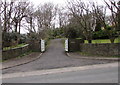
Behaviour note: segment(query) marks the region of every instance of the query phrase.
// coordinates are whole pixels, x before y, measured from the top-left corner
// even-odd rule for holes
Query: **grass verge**
[[[47,49],[50,43],[51,38],[50,40],[50,38],[45,38],[45,48]]]
[[[95,40],[92,40],[92,43],[111,43],[110,40],[111,39],[99,39]],[[115,39],[114,43],[120,43],[120,37],[119,37]],[[84,43],[88,43],[88,41],[86,40],[84,40]]]
[[[22,46],[28,45],[24,43],[22,44],[18,44],[17,46],[5,47],[4,46],[3,50],[7,50],[15,48],[24,47]]]

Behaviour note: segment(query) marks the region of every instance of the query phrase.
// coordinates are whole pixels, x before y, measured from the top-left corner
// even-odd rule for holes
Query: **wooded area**
[[[113,0],[109,0],[109,3],[105,0],[104,1],[105,5],[101,6],[94,2],[90,2],[86,3],[84,1],[80,0],[68,0],[66,6],[64,7],[59,6],[49,2],[49,3],[40,4],[40,5],[35,7],[31,2],[27,1],[17,0],[12,0],[8,1],[6,0],[2,0],[4,1],[0,1],[0,27],[2,30],[2,40],[3,48],[6,47],[12,46],[23,43],[27,43],[32,40],[34,40],[39,41],[40,39],[51,38],[59,38],[63,37],[72,38],[81,38],[88,41],[91,44],[93,39],[110,39],[111,43],[114,43],[115,38],[117,38],[120,34],[120,1],[117,2]],[[27,30],[27,34],[22,34],[21,30],[24,30],[22,29]],[[110,13],[108,15],[107,12],[109,9]],[[56,27],[56,23],[57,21],[57,25]]]

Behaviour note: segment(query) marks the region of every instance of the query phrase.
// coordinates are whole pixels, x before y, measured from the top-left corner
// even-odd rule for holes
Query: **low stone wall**
[[[33,40],[29,41],[29,48],[30,50],[40,52],[41,50],[41,46],[40,45],[41,41],[38,41]]]
[[[80,39],[68,39],[68,48],[69,52],[79,51],[80,47],[79,48],[79,43],[84,43],[84,40]]]
[[[110,43],[106,43],[108,44],[80,44],[80,51],[85,53],[99,55],[112,56],[119,56],[120,54],[120,43],[116,43],[112,44]]]
[[[7,50],[3,50],[2,53],[2,60],[6,60],[9,59],[14,58],[21,55],[21,54],[25,54],[24,53],[29,51],[29,44],[28,44],[23,47],[15,48]]]

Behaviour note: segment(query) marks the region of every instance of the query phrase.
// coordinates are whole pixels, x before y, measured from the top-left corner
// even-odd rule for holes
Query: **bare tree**
[[[3,27],[4,27],[3,31],[6,32],[7,32],[7,4],[6,0],[5,0],[3,4],[4,13],[3,11],[4,15],[3,13],[4,19],[3,17],[4,22]]]
[[[27,8],[29,4],[29,2],[23,2],[19,1],[17,2],[16,3],[16,4],[14,8],[14,14],[13,21],[15,29],[15,32],[19,32],[20,35],[20,32],[21,22],[24,17],[28,17],[27,16],[25,13]],[[19,25],[19,29],[18,31],[18,27]]]
[[[5,0],[6,1],[1,1],[0,4],[0,14],[1,18],[0,16],[1,20],[2,30],[5,32],[10,32],[8,31],[12,28],[10,28],[11,24],[11,15],[13,11],[12,10],[14,2],[11,1],[9,2]]]
[[[2,19],[1,21],[2,14],[1,16],[2,12],[2,1],[0,1],[0,29],[2,32]]]
[[[27,17],[25,18],[26,22],[30,25],[29,26],[27,30],[30,32],[32,32],[36,33],[37,32],[35,28],[35,14],[34,5],[31,4],[30,7],[29,5],[26,11],[26,13]]]
[[[61,28],[67,25],[68,24],[69,14],[65,8],[61,7],[59,7],[58,10],[58,15],[59,27]]]
[[[119,1],[118,5],[116,1],[112,0],[111,0],[108,2],[104,1],[106,4],[111,13],[111,16],[109,20],[111,22],[112,26],[111,30],[110,31],[108,30],[107,29],[108,33],[111,43],[115,43],[114,42],[116,35],[116,31],[119,30],[120,30],[120,24],[119,26],[120,22],[119,18],[120,16],[120,4],[119,6],[120,1]]]
[[[76,18],[77,22],[81,25],[82,34],[83,33],[86,39],[86,41],[87,39],[90,44],[92,41],[92,36],[95,26],[95,18],[93,14],[93,10],[90,10],[91,5],[89,4],[85,4],[85,2],[83,2],[80,0],[79,1],[75,0],[77,1],[72,1],[68,2],[68,8],[71,12],[72,16]]]
[[[46,29],[51,28],[52,23],[52,19],[53,21],[55,19],[56,11],[56,6],[55,8],[54,4],[50,3],[46,3],[40,7],[43,9],[41,11],[43,15],[44,19],[43,24],[45,28]]]
[[[117,4],[118,4],[118,15],[117,13],[118,17],[118,29],[120,32],[120,9],[119,11],[120,7],[120,0],[119,0]]]
[[[49,3],[45,3],[45,4],[38,6],[38,7],[35,13],[37,23],[38,29],[38,33],[41,33],[41,36],[43,33],[44,38],[47,34],[46,35],[47,31],[47,30],[52,28],[53,26],[54,28],[54,22],[53,21],[55,20],[57,11],[57,6],[53,5],[55,4]]]

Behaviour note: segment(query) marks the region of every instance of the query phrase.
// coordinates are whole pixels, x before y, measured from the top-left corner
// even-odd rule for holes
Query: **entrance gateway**
[[[79,44],[84,42],[85,41],[78,39],[80,40],[76,39],[67,39],[69,38],[65,39],[65,50],[66,52],[70,51],[68,52],[80,51],[80,47]],[[41,52],[44,52],[45,50],[45,40],[41,39],[41,44],[40,42],[41,45],[40,46]]]
[[[65,51],[68,52],[73,52],[80,51],[80,43],[84,43],[84,40],[82,39],[66,39],[65,42]]]
[[[44,52],[45,50],[45,40],[41,39],[40,42],[41,40],[40,44],[40,48],[41,52]],[[67,38],[65,41],[65,51],[68,52],[69,47],[68,49],[68,44],[69,42]]]

